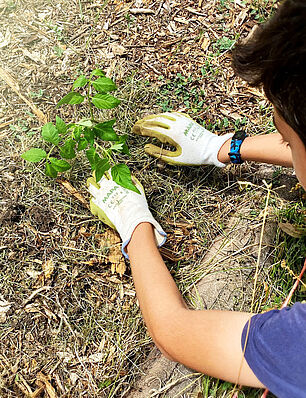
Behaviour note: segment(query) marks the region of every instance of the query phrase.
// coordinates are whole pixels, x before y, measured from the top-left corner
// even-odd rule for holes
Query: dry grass
[[[0,324],[0,397],[17,397],[41,389],[41,396],[47,396],[48,381],[43,382],[39,372],[49,377],[49,383],[60,397],[119,397],[129,390],[134,380],[142,373],[140,366],[153,346],[141,318],[129,269],[122,277],[111,272],[107,248],[103,242],[104,226],[93,218],[87,209],[64,191],[59,184],[45,177],[38,166],[25,164],[19,154],[39,140],[39,123],[30,110],[4,82],[0,82],[0,141],[1,196],[0,237],[0,295],[11,304],[6,320]],[[200,11],[203,17],[186,11],[187,6],[197,10],[197,3],[192,1],[173,6],[170,11],[146,0],[144,6],[153,8],[159,16],[146,15],[134,16],[125,9],[135,4],[120,2],[90,3],[62,1],[55,3],[21,1],[0,3],[0,31],[5,33],[9,19],[10,44],[0,49],[1,66],[13,75],[23,93],[52,120],[55,114],[54,105],[69,88],[71,80],[81,71],[85,72],[101,65],[117,80],[122,105],[114,114],[117,118],[117,131],[128,134],[134,122],[145,114],[160,111],[165,98],[171,98],[171,107],[187,111],[191,110],[168,86],[178,72],[192,76],[192,81],[183,90],[182,95],[189,92],[190,85],[205,92],[205,108],[192,112],[197,119],[209,120],[214,129],[222,133],[234,130],[235,122],[247,115],[245,127],[250,134],[266,133],[272,129],[268,118],[270,111],[259,92],[250,92],[243,83],[233,78],[228,49],[213,57],[220,46],[217,41],[225,36],[233,39],[228,30],[231,24],[244,37],[256,22],[248,11],[242,24],[235,25],[239,14],[246,9],[230,1],[212,1]],[[258,166],[251,164],[219,170],[215,168],[187,168],[166,166],[147,157],[142,149],[146,139],[130,135],[129,142],[132,156],[127,163],[145,187],[152,212],[170,235],[163,253],[170,269],[181,289],[186,292],[204,273],[200,263],[216,236],[223,234],[229,218],[234,213],[241,213],[257,224],[264,198]],[[72,185],[88,199],[84,183],[90,171],[80,157],[69,177]],[[258,294],[267,306],[278,290],[271,278],[271,292],[267,296],[262,287]],[[67,120],[82,116],[70,107],[61,109],[61,116]],[[270,209],[270,218],[274,219],[274,208],[281,206],[282,201],[275,192]],[[189,25],[176,21],[177,31],[169,30],[168,26],[174,17],[189,20]],[[256,184],[255,188],[240,190],[238,180],[247,180]],[[208,60],[211,66],[209,75],[204,78],[200,67]],[[272,6],[263,1],[253,7],[269,12]],[[126,52],[116,55],[114,44],[124,45]],[[198,51],[205,37],[211,42],[204,51]],[[203,377],[203,393],[208,390],[207,379]],[[208,383],[217,391],[216,382],[210,379]],[[155,32],[166,33],[154,41]],[[221,124],[225,116],[230,120],[228,125]],[[188,96],[197,105],[198,98]]]

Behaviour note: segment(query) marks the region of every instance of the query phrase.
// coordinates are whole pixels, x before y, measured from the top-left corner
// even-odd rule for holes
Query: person
[[[253,387],[267,388],[280,398],[306,398],[306,304],[296,302],[293,306],[256,315],[244,312],[208,310],[193,310],[188,308],[156,247],[164,243],[166,235],[149,210],[143,190],[139,182],[134,180],[141,194],[123,188],[115,183],[110,177],[104,176],[97,185],[93,178],[88,180],[92,212],[119,232],[123,242],[122,251],[129,260],[139,303],[148,330],[156,345],[165,356],[200,372],[231,382]],[[302,0],[285,0],[269,21],[259,27],[251,39],[236,46],[233,53],[233,67],[237,74],[251,85],[263,88],[267,97],[274,106],[274,122],[278,132],[273,134],[247,137],[243,134],[219,136],[209,132],[185,115],[176,112],[148,116],[137,122],[133,129],[134,133],[158,138],[161,142],[175,145],[176,151],[169,151],[150,144],[144,149],[150,154],[172,164],[189,165],[209,164],[221,167],[230,162],[239,163],[249,160],[293,167],[302,186],[306,188],[306,2]]]

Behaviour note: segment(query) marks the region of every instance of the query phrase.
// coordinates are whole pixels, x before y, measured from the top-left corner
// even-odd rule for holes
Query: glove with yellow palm
[[[219,161],[217,156],[221,147],[233,134],[227,134],[219,136],[210,132],[191,119],[189,116],[178,112],[167,112],[160,114],[147,116],[136,122],[132,130],[135,134],[153,137],[159,139],[162,143],[169,144],[175,147],[175,151],[166,150],[152,144],[145,145],[145,150],[148,154],[161,159],[166,162],[173,165],[213,165],[224,168],[225,164]]]
[[[92,196],[90,203],[90,208],[93,215],[98,216],[99,219],[118,232],[122,240],[122,252],[128,260],[126,247],[130,241],[133,232],[138,225],[143,222],[149,222],[154,226],[154,230],[157,246],[161,246],[166,241],[166,234],[150,212],[146,199],[142,185],[134,178],[134,182],[140,193],[140,194],[120,186],[109,176],[104,175],[98,184],[93,177],[89,178],[87,182],[88,189]]]

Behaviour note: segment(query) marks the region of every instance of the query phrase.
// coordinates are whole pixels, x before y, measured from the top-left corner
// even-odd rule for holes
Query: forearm
[[[141,310],[145,321],[151,335],[153,335],[155,327],[159,322],[161,317],[167,317],[169,311],[176,311],[187,307],[157,248],[155,242],[152,225],[148,223],[141,223],[135,230],[127,249],[131,264],[131,268],[134,282]]]
[[[282,136],[278,133],[274,134],[260,135],[247,137],[242,144],[240,152],[243,160],[248,161],[252,161],[277,165],[288,167],[293,167],[291,150],[287,143],[282,142]],[[230,151],[230,138],[221,148],[218,155],[218,160],[224,163],[229,163],[230,161],[228,154]]]
[[[196,311],[188,309],[177,287],[161,257],[155,243],[152,227],[149,223],[143,223],[136,228],[127,249],[130,258],[132,273],[141,310],[150,334],[160,350],[170,358],[198,371],[226,380],[252,386],[261,387],[262,385],[257,379],[243,358],[240,339],[243,327],[250,317],[250,314],[231,311]]]

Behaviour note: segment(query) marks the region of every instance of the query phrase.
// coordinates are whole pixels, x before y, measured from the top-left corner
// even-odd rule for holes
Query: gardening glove
[[[152,144],[145,145],[145,152],[170,164],[175,165],[213,165],[224,168],[225,164],[219,161],[217,156],[221,147],[233,134],[229,133],[222,136],[219,136],[210,132],[191,119],[188,115],[177,112],[167,112],[160,114],[147,116],[136,122],[132,130],[136,134],[146,136],[154,137],[158,139],[163,143],[172,145],[177,149],[174,151],[166,150]]]
[[[96,183],[95,178],[92,177],[87,180],[87,185],[92,197],[90,201],[90,208],[93,215],[98,216],[99,219],[118,232],[122,240],[122,254],[128,259],[126,248],[137,225],[143,222],[150,222],[154,227],[154,231],[157,247],[162,246],[166,240],[166,234],[160,225],[153,217],[149,209],[142,185],[133,177],[134,182],[140,193],[140,194],[120,186],[109,176],[103,176],[99,183]]]

